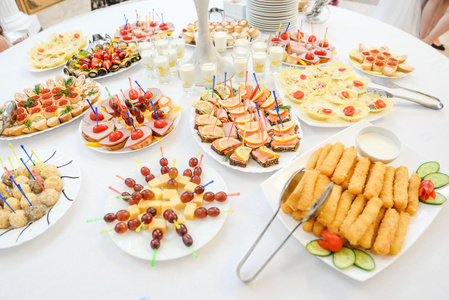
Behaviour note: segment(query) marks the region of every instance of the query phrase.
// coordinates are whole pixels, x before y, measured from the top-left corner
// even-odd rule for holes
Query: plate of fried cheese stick
[[[278,209],[282,188],[294,172],[302,168],[306,168],[306,173],[286,202],[281,205],[281,211],[278,215],[281,221],[290,232],[297,224],[297,220],[302,219],[330,182],[334,184],[326,203],[314,219],[304,223],[295,231],[294,236],[304,247],[313,240],[322,239],[322,233],[324,229],[340,237],[345,247],[366,251],[374,260],[375,267],[368,271],[354,265],[344,269],[336,268],[332,256],[318,257],[334,269],[358,281],[365,281],[385,269],[409,249],[432,222],[441,210],[442,205],[427,205],[419,201],[418,193],[421,177],[415,173],[419,166],[428,160],[403,143],[399,157],[388,164],[380,162],[372,162],[366,157],[362,157],[355,147],[357,135],[361,129],[372,125],[368,121],[362,120],[328,139],[298,158],[289,165],[276,173],[260,185],[270,205],[274,210]],[[449,194],[449,185],[438,190],[446,198]],[[306,252],[313,259],[313,255]]]

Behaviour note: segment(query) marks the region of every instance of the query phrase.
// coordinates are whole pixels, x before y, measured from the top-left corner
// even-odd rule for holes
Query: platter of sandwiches
[[[91,80],[87,80],[84,75],[78,77],[70,76],[66,78],[61,75],[57,75],[54,79],[50,78],[45,83],[38,83],[31,88],[27,88],[20,92],[14,93],[14,100],[18,106],[16,122],[9,127],[5,128],[0,137],[0,140],[14,140],[29,137],[49,131],[72,122],[82,117],[89,107],[87,99],[93,104],[99,100],[101,95],[100,85],[96,82]]]
[[[370,121],[379,119],[392,112],[394,103],[393,99],[370,92],[367,78],[358,76],[351,67],[347,66],[340,62],[331,62],[326,67],[310,66],[303,70],[292,68],[285,69],[278,75],[274,75],[276,87],[279,92],[280,97],[284,97],[287,101],[291,103],[292,110],[297,114],[300,119],[309,125],[320,127],[346,127],[363,119]]]
[[[146,22],[138,21],[121,25],[113,36],[121,42],[135,42],[148,41],[151,39],[163,39],[171,35],[175,28],[174,24],[171,22]]]
[[[116,94],[102,100],[100,108],[94,108],[96,112],[89,108],[88,112],[83,118],[79,128],[81,139],[89,148],[95,151],[105,153],[123,153],[130,152],[146,148],[159,142],[169,135],[179,123],[181,115],[180,108],[176,106],[171,98],[163,94],[162,91],[156,88],[148,88],[144,94],[140,90],[140,96],[138,87],[133,87],[121,93],[122,95]]]
[[[359,48],[351,50],[349,54],[350,62],[357,69],[367,74],[384,78],[397,78],[402,77],[414,71],[416,69],[406,62],[408,55],[404,54],[392,54],[387,46],[369,48],[362,44],[359,44]]]
[[[275,99],[274,93],[263,85],[258,88],[241,83],[238,89],[231,91],[230,87],[222,84],[215,87],[215,91],[212,96],[212,91],[206,92],[201,95],[201,99],[193,103],[190,120],[193,135],[195,139],[206,153],[222,164],[239,171],[259,173],[264,172],[270,172],[288,165],[297,155],[300,149],[302,134],[302,130],[296,116],[290,112],[290,108],[282,103],[280,98]]]

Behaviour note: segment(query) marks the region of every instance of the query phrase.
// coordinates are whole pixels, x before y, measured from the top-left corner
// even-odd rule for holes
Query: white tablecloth
[[[292,238],[252,284],[244,284],[236,276],[236,266],[273,214],[258,185],[271,174],[247,174],[231,170],[215,162],[211,157],[205,156],[204,161],[220,172],[231,190],[241,192],[241,196],[230,201],[235,213],[229,216],[223,228],[211,242],[198,252],[198,261],[191,256],[172,261],[160,262],[152,269],[150,263],[130,256],[116,247],[109,236],[98,234],[105,226],[101,222],[86,224],[85,220],[103,216],[106,199],[109,193],[107,187],[115,182],[114,174],[135,167],[134,158],[142,162],[160,158],[158,146],[127,155],[105,155],[93,151],[84,146],[78,133],[79,121],[51,132],[12,143],[17,152],[22,143],[29,149],[58,149],[71,155],[81,165],[83,178],[82,189],[72,207],[60,221],[41,236],[17,247],[0,250],[0,267],[2,274],[0,289],[0,299],[138,299],[145,297],[152,299],[293,299],[379,299],[442,299],[449,290],[448,279],[449,260],[446,255],[449,247],[446,231],[449,226],[448,203],[434,222],[412,247],[390,267],[368,281],[361,283],[342,275],[306,252],[303,246]],[[449,60],[422,42],[388,25],[359,14],[332,7],[330,21],[314,28],[314,32],[323,35],[325,26],[329,27],[328,37],[337,47],[339,58],[348,63],[346,53],[361,42],[369,46],[387,45],[396,52],[409,54],[409,61],[417,70],[410,75],[394,82],[436,95],[448,106],[449,83]],[[44,39],[53,32],[81,29],[85,33],[113,33],[123,22],[123,12],[133,21],[136,9],[141,13],[152,10],[164,13],[165,20],[175,22],[178,29],[197,18],[193,2],[184,1],[142,1],[113,7],[84,15],[59,24],[0,54],[0,89],[2,102],[13,97],[14,93],[57,74],[59,70],[31,74],[25,67],[28,51],[34,42]],[[435,111],[398,99],[394,112],[374,124],[392,129],[407,144],[448,169],[449,123],[447,109]],[[194,156],[201,148],[193,140],[188,120],[190,105],[199,95],[199,88],[193,97],[182,93],[180,81],[176,79],[167,87],[162,87],[163,92],[173,98],[182,108],[183,117],[179,128],[162,143],[166,157]],[[144,86],[159,86],[156,81],[146,79],[142,65],[99,82],[116,93],[119,88],[126,88],[130,75]],[[303,152],[340,130],[311,127],[303,124]],[[278,222],[270,233],[271,245],[278,245],[287,232]],[[8,144],[0,140],[0,157],[10,155]],[[265,83],[271,88],[275,88],[272,79],[266,75]],[[221,1],[212,1],[215,6],[222,6]],[[305,24],[305,30],[309,32],[310,24]]]

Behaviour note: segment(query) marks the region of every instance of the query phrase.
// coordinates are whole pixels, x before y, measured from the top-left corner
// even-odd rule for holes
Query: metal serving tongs
[[[322,194],[318,199],[313,205],[309,212],[296,226],[289,234],[281,244],[271,255],[257,271],[252,277],[246,279],[242,278],[241,274],[241,270],[243,266],[258,244],[276,217],[280,210],[282,205],[289,197],[305,173],[304,167],[294,173],[289,179],[285,185],[282,191],[280,200],[279,207],[269,222],[237,267],[237,275],[239,279],[246,283],[253,281],[260,273],[277,253],[301,224],[315,217],[315,216],[319,210],[326,201],[333,186],[332,182],[330,183]]]
[[[390,81],[382,80],[378,80],[377,78],[372,81],[377,84],[382,85],[386,87],[396,89],[400,89],[421,95],[430,99],[436,103],[431,103],[417,99],[411,98],[404,96],[399,95],[395,95],[384,90],[375,88],[368,87],[366,92],[372,92],[380,95],[385,96],[390,98],[395,97],[417,103],[424,106],[436,110],[441,110],[444,106],[439,99],[435,97],[419,91],[404,87],[398,85]]]
[[[2,124],[0,128],[0,134],[2,133],[5,128],[15,123],[17,116],[17,105],[15,101],[9,101],[4,108],[2,115]]]

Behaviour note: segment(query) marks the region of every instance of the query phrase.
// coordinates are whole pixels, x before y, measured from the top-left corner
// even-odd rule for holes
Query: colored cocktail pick
[[[20,158],[20,160],[23,164],[27,170],[30,174],[34,181],[35,180],[36,180],[34,176],[31,172],[22,158]]]

